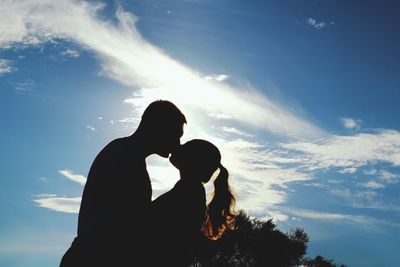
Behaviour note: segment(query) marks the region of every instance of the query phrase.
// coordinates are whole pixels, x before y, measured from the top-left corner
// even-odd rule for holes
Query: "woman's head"
[[[221,155],[217,147],[211,143],[205,140],[199,139],[193,139],[180,146],[170,157],[170,162],[180,171],[182,179],[188,179],[200,181],[204,183],[208,182],[213,174],[218,168],[220,165]]]
[[[170,162],[181,172],[181,179],[189,179],[195,181],[200,181],[204,183],[208,182],[216,170],[219,169],[219,173],[214,182],[214,189],[212,201],[208,205],[207,218],[204,224],[203,231],[204,235],[211,239],[219,239],[225,231],[233,229],[233,220],[235,216],[233,211],[235,203],[235,198],[233,195],[228,182],[229,174],[227,170],[221,163],[221,154],[218,148],[210,142],[199,139],[195,139],[183,144],[170,158]]]

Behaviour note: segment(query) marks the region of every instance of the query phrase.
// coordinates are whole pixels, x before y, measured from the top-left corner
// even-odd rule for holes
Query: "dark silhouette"
[[[300,228],[293,229],[287,233],[281,232],[271,220],[263,221],[256,219],[251,219],[244,211],[240,211],[235,218],[234,224],[235,230],[227,232],[219,240],[215,241],[204,238],[201,243],[194,258],[191,266],[196,267],[290,267],[300,266],[311,267],[347,267],[344,265],[337,265],[331,260],[327,260],[319,255],[315,259],[303,258],[307,252],[307,245],[309,241],[308,235]]]
[[[306,267],[346,267],[346,265],[342,264],[335,263],[333,260],[329,259],[327,259],[319,255],[314,258],[314,259],[307,258],[301,263]]]
[[[150,104],[143,113],[141,121],[136,131],[130,136],[117,139],[111,142],[99,153],[91,166],[83,194],[79,215],[77,236],[61,261],[61,267],[98,266],[124,266],[128,263],[142,262],[144,267],[146,259],[148,224],[147,220],[151,201],[152,188],[146,168],[145,158],[152,154],[157,154],[163,157],[168,157],[180,144],[180,138],[183,134],[183,126],[186,121],[185,116],[172,102],[159,100]]]
[[[188,266],[193,259],[200,244],[202,236],[211,240],[217,240],[227,231],[233,229],[233,221],[234,215],[232,211],[235,201],[228,183],[228,172],[225,167],[221,165],[221,155],[217,147],[207,141],[196,139],[184,144],[171,155],[170,161],[180,172],[180,179],[171,190],[157,198],[152,204],[152,227],[151,236],[154,255],[151,266]],[[205,189],[203,184],[208,182],[218,168],[220,172],[214,183],[214,194],[210,203],[206,205]]]

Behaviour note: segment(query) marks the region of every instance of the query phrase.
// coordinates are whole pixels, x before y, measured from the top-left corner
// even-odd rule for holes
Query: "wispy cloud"
[[[385,202],[377,198],[380,196],[377,192],[371,190],[371,188],[367,188],[370,190],[361,191],[363,190],[353,190],[346,188],[338,188],[330,191],[330,193],[340,198],[340,203],[345,204],[353,208],[362,209],[373,209],[387,211],[391,211],[400,212],[400,206],[398,202]]]
[[[340,197],[341,201],[342,201],[352,207],[357,208],[369,206],[375,206],[376,202],[377,192],[370,190],[352,190],[348,188],[337,188],[331,190],[330,193],[339,197]]]
[[[49,195],[51,196],[40,197],[40,195],[38,199],[33,200],[39,207],[48,208],[48,209],[60,212],[71,213],[78,213],[80,208],[81,198],[79,197],[71,198],[65,197],[61,197],[54,195]]]
[[[197,107],[208,112],[223,112],[235,120],[245,123],[253,127],[265,129],[273,133],[302,136],[323,135],[323,131],[307,120],[299,116],[284,105],[273,101],[253,88],[237,87],[230,86],[223,82],[216,82],[204,79],[204,75],[172,58],[144,39],[137,30],[135,24],[137,17],[119,8],[116,14],[118,21],[117,25],[99,18],[96,12],[105,5],[91,2],[62,0],[56,2],[48,0],[30,1],[21,2],[6,0],[2,9],[5,16],[0,16],[0,23],[3,27],[0,42],[0,46],[7,47],[14,45],[40,44],[53,38],[63,38],[74,41],[97,54],[101,60],[104,74],[125,84],[141,88],[138,94],[142,100],[137,99],[135,107],[145,106],[156,98],[170,99],[180,106],[186,106]],[[220,80],[225,80],[227,76],[216,76]],[[154,88],[153,92],[148,88]]]
[[[341,170],[339,170],[339,173],[346,174],[352,174],[356,172],[357,172],[358,169],[354,167],[348,167],[350,168],[345,168]]]
[[[13,72],[15,69],[12,65],[12,61],[4,59],[0,59],[0,76],[4,74]]]
[[[74,58],[78,58],[80,55],[80,54],[77,50],[73,49],[68,49],[66,50],[61,53],[62,55]]]
[[[358,120],[350,118],[342,118],[341,120],[344,127],[348,129],[360,129],[361,120]]]
[[[369,182],[359,184],[363,187],[370,189],[381,189],[385,187],[385,185],[381,183],[379,183],[375,181],[367,181]]]
[[[310,17],[306,19],[307,24],[317,29],[321,29],[329,25],[333,25],[335,23],[333,22],[328,23],[323,21],[318,22],[316,19]]]
[[[36,86],[35,81],[34,81],[31,79],[25,79],[27,80],[16,82],[14,83],[14,87],[15,91],[19,93],[23,93],[32,91],[35,87]]]
[[[91,131],[96,131],[96,128],[90,125],[87,125],[86,128],[87,129]]]
[[[222,131],[229,133],[238,135],[243,136],[250,137],[255,136],[251,134],[244,131],[238,129],[234,127],[221,127]]]
[[[292,215],[303,218],[311,219],[335,221],[340,220],[349,220],[361,223],[365,221],[365,217],[363,216],[358,216],[347,214],[333,213],[316,211],[296,208],[296,209],[291,208],[293,209],[284,209],[285,211],[286,212]]]
[[[393,130],[378,130],[372,133],[361,133],[345,136],[334,135],[327,138],[321,139],[315,142],[295,142],[282,144],[282,147],[303,153],[302,164],[307,168],[311,170],[320,169],[327,169],[335,167],[342,168],[342,173],[354,173],[356,168],[370,164],[374,164],[378,162],[383,162],[391,164],[394,166],[400,166],[400,132]]]
[[[74,174],[71,170],[67,169],[62,169],[64,170],[59,170],[59,173],[64,176],[73,181],[78,183],[82,185],[85,185],[87,178],[85,176],[78,174]]]
[[[392,173],[388,171],[384,170],[380,170],[379,173],[379,178],[384,181],[388,183],[395,183],[399,182],[399,176]]]
[[[59,196],[55,194],[49,194],[40,194],[35,196],[38,198],[33,200],[37,206],[41,207],[60,212],[71,213],[78,213],[79,211],[81,201],[81,197],[71,197]],[[70,180],[78,183],[83,186],[85,185],[87,178],[82,175],[73,173],[70,169],[59,170],[59,173]]]
[[[288,213],[288,214],[302,218],[319,220],[328,221],[349,221],[358,223],[366,226],[387,225],[395,227],[400,227],[400,223],[393,222],[362,215],[358,215],[338,213],[323,212],[319,211],[310,210],[294,208],[287,208],[283,210]]]
[[[208,80],[214,80],[220,82],[224,81],[230,78],[229,75],[223,74],[211,74],[213,75],[209,75],[205,76],[205,79]]]

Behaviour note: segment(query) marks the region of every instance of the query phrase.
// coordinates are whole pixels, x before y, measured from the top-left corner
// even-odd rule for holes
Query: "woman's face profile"
[[[206,141],[200,140],[193,140],[187,142],[176,149],[169,159],[172,165],[178,169],[184,176],[199,180],[204,183],[208,182],[218,168],[220,156],[218,151],[215,146],[210,143]]]

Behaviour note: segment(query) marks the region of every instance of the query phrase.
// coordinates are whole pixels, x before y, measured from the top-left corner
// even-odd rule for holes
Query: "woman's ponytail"
[[[220,172],[218,176],[214,182],[214,190],[213,197],[211,201],[208,205],[207,216],[203,229],[203,234],[210,239],[215,240],[220,238],[225,231],[233,230],[234,228],[233,222],[235,215],[233,210],[235,205],[235,198],[233,194],[229,185],[228,180],[229,174],[227,170],[224,166],[221,165],[219,166]]]

